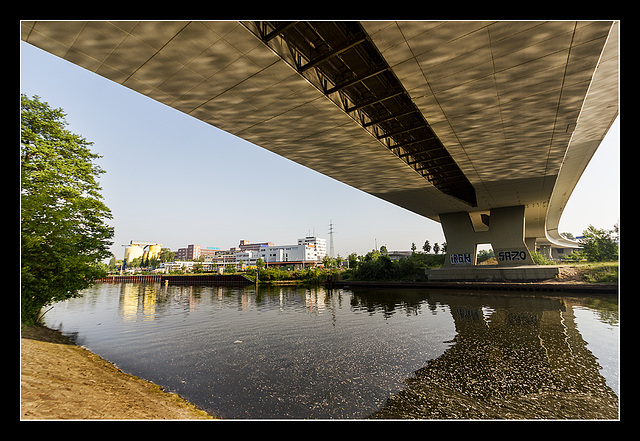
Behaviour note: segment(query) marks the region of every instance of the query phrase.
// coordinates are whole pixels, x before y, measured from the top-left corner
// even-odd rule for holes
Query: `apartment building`
[[[196,260],[200,257],[201,253],[201,247],[198,245],[192,244],[184,248],[179,248],[175,255],[176,260],[191,261]]]
[[[210,256],[214,256],[222,251],[219,248],[211,247],[202,248],[200,245],[192,244],[184,248],[180,248],[176,251],[175,256],[175,260],[189,261],[196,260],[203,256],[205,257]]]

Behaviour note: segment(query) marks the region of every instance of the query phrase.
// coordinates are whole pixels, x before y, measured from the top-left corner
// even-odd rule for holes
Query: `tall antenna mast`
[[[331,258],[334,258],[334,242],[333,237],[334,231],[331,219],[330,221],[329,229],[330,241],[330,250],[329,254]]]

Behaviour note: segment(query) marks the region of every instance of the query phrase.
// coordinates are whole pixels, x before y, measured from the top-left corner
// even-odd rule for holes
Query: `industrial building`
[[[139,257],[146,259],[158,258],[161,251],[162,244],[155,242],[150,242],[131,240],[130,244],[125,249],[124,257],[124,261],[129,264],[135,259]]]
[[[239,246],[236,248],[242,251],[257,251],[261,248],[272,246],[274,246],[274,244],[270,242],[254,243],[250,243],[249,241],[245,240],[240,240]]]

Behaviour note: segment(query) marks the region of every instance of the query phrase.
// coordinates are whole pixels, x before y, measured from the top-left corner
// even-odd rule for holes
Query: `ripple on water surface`
[[[478,295],[429,290],[325,290],[321,288],[247,288],[168,286],[136,284],[103,284],[87,290],[84,297],[59,303],[45,317],[49,326],[59,329],[127,372],[157,383],[212,413],[228,418],[515,418],[617,418],[617,397],[610,384],[617,384],[617,304],[609,300],[597,305],[550,296]]]

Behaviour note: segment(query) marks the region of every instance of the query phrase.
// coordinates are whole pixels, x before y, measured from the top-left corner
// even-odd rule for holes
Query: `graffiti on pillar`
[[[501,251],[497,253],[497,257],[498,261],[522,261],[526,260],[527,256],[526,251]]]
[[[450,254],[450,262],[455,265],[458,264],[471,264],[472,262],[470,253],[454,253]]]

